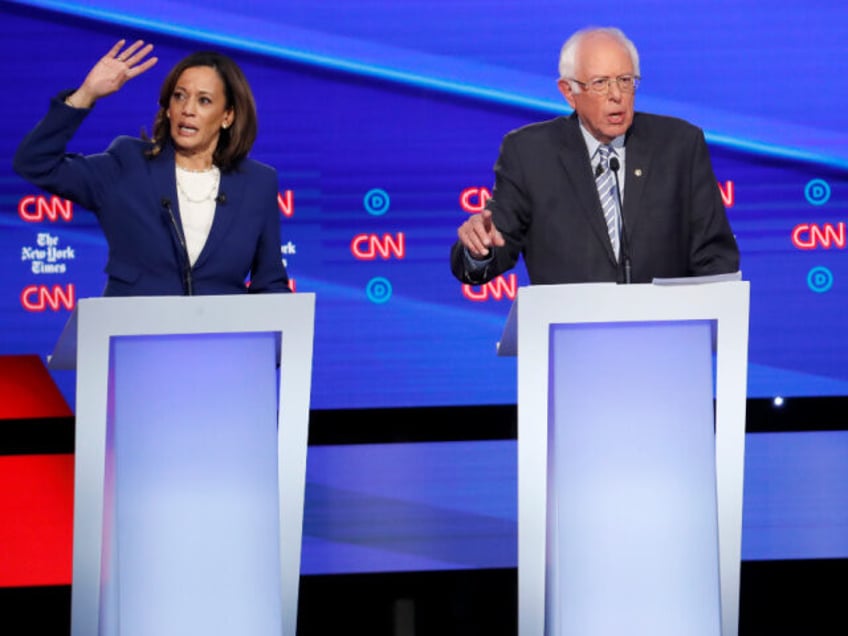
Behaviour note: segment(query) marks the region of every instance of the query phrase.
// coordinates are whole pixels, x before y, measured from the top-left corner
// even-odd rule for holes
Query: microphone
[[[222,192],[218,194],[218,195],[215,199],[216,203],[219,204],[223,205],[227,203],[227,194]]]
[[[609,160],[609,166],[613,173],[616,185],[616,193],[619,211],[620,227],[620,248],[621,258],[624,268],[624,284],[631,284],[631,264],[625,223],[623,215],[623,207],[620,192],[620,186],[618,174],[620,163],[617,157],[613,156]]]
[[[184,282],[184,288],[186,295],[193,296],[193,284],[191,272],[191,265],[186,244],[185,239],[177,223],[172,207],[170,198],[162,197],[161,201],[161,205],[166,211],[178,240],[181,250],[181,255],[184,260],[185,269]]]

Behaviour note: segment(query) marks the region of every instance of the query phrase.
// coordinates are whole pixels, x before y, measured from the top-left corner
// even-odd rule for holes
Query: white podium
[[[249,634],[259,636],[296,635],[315,299],[313,294],[103,298],[81,300],[51,359],[51,368],[77,368],[74,531],[72,595],[72,636],[165,636]]]
[[[519,636],[585,636],[635,634],[658,636],[735,636],[738,630],[749,298],[748,282],[737,281],[665,286],[597,284],[522,287],[501,341],[501,354],[514,354],[517,319],[518,383]]]

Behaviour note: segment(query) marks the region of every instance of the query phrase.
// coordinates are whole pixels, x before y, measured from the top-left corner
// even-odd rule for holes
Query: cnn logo
[[[61,219],[69,223],[73,218],[73,205],[71,201],[54,196],[47,197],[42,195],[31,195],[23,197],[19,202],[18,207],[18,213],[20,218],[25,221],[31,223],[43,222],[45,220],[55,222]]]
[[[516,274],[510,274],[506,277],[500,276],[487,283],[476,288],[467,284],[462,286],[462,292],[464,297],[469,300],[476,302],[484,302],[490,300],[495,300],[499,301],[505,298],[512,300],[516,299],[518,288],[518,283]]]
[[[29,285],[22,290],[20,298],[21,304],[28,312],[43,312],[48,310],[57,311],[64,309],[69,311],[74,308],[76,295],[74,283],[63,287],[55,284],[51,289],[44,285]]]
[[[353,238],[350,245],[350,249],[353,256],[359,260],[374,260],[379,256],[383,259],[388,259],[393,258],[404,259],[406,254],[405,243],[405,235],[402,231],[393,236],[389,234],[385,234],[381,237],[375,234],[359,234]]]

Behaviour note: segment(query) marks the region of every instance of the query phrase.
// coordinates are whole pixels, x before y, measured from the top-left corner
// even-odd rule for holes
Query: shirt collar
[[[602,144],[585,128],[582,122],[580,122],[580,129],[589,154],[589,158],[594,158],[599,148]],[[612,140],[610,145],[618,156],[622,156],[624,148],[625,135],[620,135]]]

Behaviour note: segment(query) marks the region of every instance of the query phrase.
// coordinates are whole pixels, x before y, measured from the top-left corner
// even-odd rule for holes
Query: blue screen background
[[[492,355],[511,301],[507,294],[472,303],[448,272],[447,253],[466,214],[459,202],[465,188],[489,188],[501,136],[517,126],[569,112],[555,87],[558,50],[568,33],[588,24],[619,24],[640,47],[642,76],[637,109],[685,117],[706,131],[719,184],[732,183],[731,221],[742,251],[742,271],[752,290],[749,395],[843,395],[848,387],[847,339],[840,323],[846,308],[844,244],[800,250],[791,241],[798,224],[837,225],[846,219],[848,142],[839,117],[848,9],[840,2],[775,3],[766,14],[756,2],[691,2],[679,7],[664,2],[596,3],[504,2],[307,3],[138,2],[84,2],[2,2],[2,69],[9,88],[0,120],[0,225],[0,251],[4,274],[0,287],[0,353],[49,353],[68,314],[66,307],[33,312],[22,307],[21,294],[28,285],[75,285],[76,297],[101,294],[106,248],[91,214],[75,209],[72,221],[25,222],[16,212],[23,197],[43,194],[12,173],[9,159],[20,139],[45,111],[48,99],[61,89],[78,85],[93,62],[120,37],[154,41],[160,64],[99,104],[71,144],[75,152],[100,152],[117,134],[136,134],[151,125],[158,87],[170,67],[191,50],[222,47],[244,67],[259,102],[260,134],[252,156],[279,169],[281,194],[291,190],[295,213],[282,219],[287,264],[299,290],[318,294],[312,406],[319,409],[514,403],[515,363]],[[37,243],[39,233],[47,233],[75,251],[63,274],[34,274],[21,249]],[[405,252],[367,260],[355,259],[350,244],[360,233],[405,240]],[[72,403],[72,379],[58,378]],[[513,284],[527,283],[521,265]]]
[[[50,353],[70,312],[65,306],[28,310],[21,296],[32,287],[74,286],[76,298],[101,295],[107,250],[93,215],[75,207],[72,220],[25,220],[18,211],[26,198],[44,195],[12,172],[10,157],[57,91],[79,85],[90,66],[120,38],[153,41],[160,64],[98,104],[71,144],[73,152],[101,152],[115,136],[150,130],[160,84],[171,66],[193,50],[225,50],[243,67],[258,100],[260,134],[251,156],[279,169],[280,193],[292,192],[293,214],[282,218],[281,245],[297,291],[317,293],[312,408],[343,409],[516,403],[516,361],[494,356],[511,300],[508,294],[489,293],[483,302],[470,301],[449,272],[448,251],[467,212],[459,202],[465,190],[491,188],[500,138],[515,127],[569,113],[555,86],[559,48],[568,34],[586,25],[620,25],[640,49],[642,79],[636,109],[681,117],[705,129],[718,182],[734,191],[728,214],[742,251],[742,278],[751,282],[749,397],[848,395],[848,349],[845,242],[800,249],[791,240],[799,225],[839,228],[848,216],[848,135],[843,124],[848,4],[838,0],[758,3],[753,0],[586,2],[444,0],[356,3],[337,1],[79,1],[0,1],[0,68],[5,84],[0,123],[0,354]],[[515,442],[337,447],[310,449],[304,541],[304,573],[515,566]],[[845,435],[749,435],[743,555],[746,559],[848,557],[846,525]],[[73,251],[64,273],[37,274],[24,254],[46,237]],[[350,248],[358,234],[396,237],[404,234],[404,254],[358,261]],[[74,376],[55,371],[55,380],[73,406]],[[528,283],[522,266],[517,267],[514,285]],[[375,518],[392,521],[393,527],[370,523]]]

